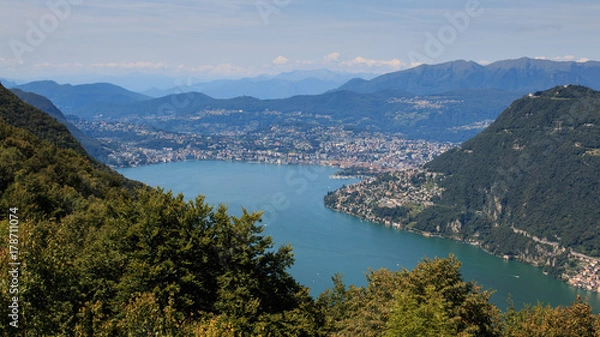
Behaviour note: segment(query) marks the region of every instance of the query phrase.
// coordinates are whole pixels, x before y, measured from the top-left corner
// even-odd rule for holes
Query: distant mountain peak
[[[280,73],[276,75],[263,75],[256,77],[246,78],[231,80],[218,80],[207,82],[200,82],[185,86],[181,86],[163,90],[149,90],[144,93],[157,98],[185,91],[192,91],[201,92],[218,99],[233,98],[243,96],[249,96],[261,99],[278,99],[291,97],[299,95],[317,95],[329,91],[338,87],[349,80],[358,77],[366,77],[371,78],[375,75],[367,73],[354,73],[338,72],[323,68],[322,69],[306,70],[298,70]]]
[[[585,62],[568,61],[562,62],[523,57],[518,59],[497,61],[486,66],[481,65],[473,61],[460,60],[431,65],[422,65],[409,69],[382,75],[369,81],[350,81],[341,86],[337,90],[349,90],[359,92],[370,93],[388,89],[405,90],[419,95],[434,94],[465,89],[489,89],[513,91],[524,93],[530,91],[542,90],[552,86],[568,83],[585,85],[595,89],[600,89],[600,62],[591,61]]]
[[[120,104],[125,103],[138,102],[150,99],[150,97],[134,92],[125,89],[110,83],[100,83],[76,85],[66,84],[59,84],[53,81],[46,80],[44,81],[37,81],[17,86],[15,88],[28,92],[32,92],[47,98],[65,114],[75,114],[82,109],[100,104]]]

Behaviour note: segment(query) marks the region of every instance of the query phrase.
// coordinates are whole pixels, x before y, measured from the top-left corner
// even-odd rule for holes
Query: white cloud
[[[573,61],[575,58],[575,56],[571,55],[566,55],[568,56],[556,57],[552,59],[555,61]]]
[[[170,67],[162,62],[153,63],[155,62],[138,61],[140,62],[125,62],[117,63],[119,62],[99,63],[95,63],[91,64],[92,67],[101,68],[109,68],[130,69],[150,69],[154,70],[161,69],[166,69]]]
[[[338,52],[334,52],[325,56],[324,59],[326,62],[337,61],[338,61],[341,56],[342,55]]]
[[[571,55],[568,55],[564,56],[559,56],[553,57],[539,56],[534,58],[540,60],[562,61],[567,61],[571,62],[573,61],[577,62],[582,63],[589,61],[591,59],[584,57],[578,58],[575,56]]]
[[[57,63],[43,62],[41,63],[37,63],[32,65],[33,70],[34,69],[48,69],[52,70],[52,69],[64,71],[65,69],[69,69],[71,70],[76,69],[80,69],[85,67],[85,65],[81,63],[75,62],[77,63]]]
[[[189,66],[184,64],[169,65],[162,62],[155,62],[139,61],[137,62],[121,62],[97,63],[91,64],[91,68],[103,68],[107,70],[111,69],[120,70],[132,70],[154,72],[160,72],[164,71],[180,73],[190,73],[221,76],[227,77],[236,76],[241,76],[250,74],[250,69],[228,63],[223,63],[215,65],[206,64],[206,65]]]
[[[211,70],[211,74],[227,76],[237,76],[243,74],[247,72],[247,70],[241,67],[234,65],[226,63],[222,64],[220,64],[216,66]]]
[[[389,68],[392,70],[398,70],[406,67],[409,65],[398,59],[386,60],[369,59],[359,56],[358,56],[352,60],[348,61],[342,62],[344,65],[352,67],[355,66],[366,66],[370,68]]]
[[[321,63],[310,60],[297,60],[294,62],[296,65],[307,66],[319,64]]]
[[[210,65],[204,65],[190,68],[182,64],[180,64],[179,66],[178,64],[177,70],[180,72],[184,72],[190,70],[188,71],[195,72],[201,72],[199,73],[205,72],[209,72],[215,68],[214,66]]]
[[[284,65],[288,63],[289,61],[289,59],[285,57],[280,55],[273,60],[272,61],[273,64],[278,65]]]
[[[1,57],[0,58],[0,64],[4,66],[14,66],[19,64],[19,61],[15,59],[8,59]]]
[[[564,56],[557,56],[553,57],[539,56],[534,58],[540,60],[562,61],[569,62],[573,62],[584,63],[590,61],[590,59],[586,57],[582,57],[578,58],[575,56],[571,55],[568,55]]]
[[[427,63],[419,62],[412,62],[405,68],[409,69],[407,68],[412,68],[420,66],[425,64]]]

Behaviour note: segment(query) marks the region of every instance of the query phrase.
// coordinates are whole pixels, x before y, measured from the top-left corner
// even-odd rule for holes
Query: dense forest
[[[261,214],[245,212],[239,217],[230,216],[225,206],[209,206],[201,195],[188,202],[184,197],[128,180],[90,158],[61,124],[42,112],[20,101],[15,95],[0,86],[0,215],[0,231],[4,237],[0,252],[0,314],[2,335],[39,336],[516,336],[600,336],[600,319],[584,301],[576,298],[570,307],[551,308],[540,305],[502,312],[489,302],[490,293],[473,282],[462,280],[459,261],[452,257],[422,261],[413,271],[369,271],[367,287],[345,286],[340,275],[333,276],[333,287],[315,299],[287,272],[294,260],[291,246],[276,247],[270,237],[262,235]]]
[[[526,257],[525,249],[550,251],[553,245],[527,240],[523,233],[545,242],[554,242],[558,245],[590,256],[600,256],[600,179],[598,175],[600,164],[600,93],[584,87],[570,85],[536,93],[514,102],[490,127],[458,148],[442,155],[426,165],[427,170],[443,173],[446,178],[439,184],[445,191],[434,207],[425,210],[418,220],[420,229],[431,230],[438,226],[448,234],[452,231],[446,224],[457,219],[461,221],[460,236],[473,238],[477,235],[485,247],[495,253]]]

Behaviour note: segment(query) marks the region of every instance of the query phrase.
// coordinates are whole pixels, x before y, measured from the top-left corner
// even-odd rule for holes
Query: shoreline
[[[511,257],[506,255],[500,256],[489,251],[478,242],[471,242],[451,237],[410,228],[405,228],[395,223],[386,223],[386,220],[374,218],[370,219],[353,213],[332,208],[326,205],[324,206],[333,211],[338,212],[352,216],[363,221],[367,221],[377,225],[393,228],[393,229],[419,235],[429,238],[439,238],[449,240],[476,247],[486,253],[497,258],[507,261],[511,260],[526,264],[537,268],[542,269],[540,265],[518,258]],[[600,294],[600,284],[593,286],[588,285],[586,282],[582,282],[580,275],[587,275],[589,268],[582,268],[575,276],[569,277],[565,275],[561,278],[550,276],[547,272],[541,271],[545,276],[553,278],[562,282],[575,289],[586,291],[596,294]],[[579,261],[587,259],[594,260],[593,267],[600,276],[600,258],[589,257],[583,254],[577,253],[570,251],[569,256],[573,255],[579,257]]]

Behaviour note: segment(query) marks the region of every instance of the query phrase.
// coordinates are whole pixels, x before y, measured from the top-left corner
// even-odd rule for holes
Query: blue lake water
[[[203,161],[190,161],[124,169],[118,171],[128,178],[141,181],[152,186],[159,186],[177,193],[183,193],[188,200],[200,194],[205,195],[207,202],[216,205],[222,203],[228,205],[231,214],[240,215],[242,207],[250,211],[264,210],[263,222],[266,226],[264,234],[272,236],[277,245],[292,244],[296,261],[290,272],[301,283],[309,287],[314,297],[332,285],[331,276],[337,273],[342,273],[346,284],[366,285],[365,273],[370,269],[386,268],[394,270],[404,268],[411,269],[423,258],[446,257],[450,254],[456,255],[462,263],[463,276],[467,280],[474,280],[484,288],[496,290],[491,300],[500,307],[505,308],[509,295],[519,309],[525,303],[535,304],[539,302],[554,305],[568,305],[574,301],[578,294],[587,299],[597,312],[600,307],[600,295],[573,288],[564,283],[544,275],[539,268],[514,261],[506,261],[490,255],[475,247],[440,238],[430,238],[363,221],[351,216],[331,211],[323,206],[323,197],[327,192],[357,180],[332,180],[328,178],[336,169],[314,166],[292,165],[273,165],[231,162]]]

